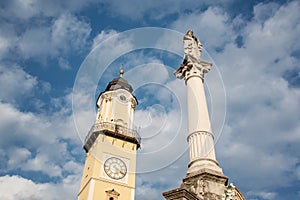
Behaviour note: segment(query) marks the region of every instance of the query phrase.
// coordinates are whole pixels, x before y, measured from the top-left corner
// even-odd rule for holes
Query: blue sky
[[[247,199],[258,200],[299,199],[300,195],[300,57],[300,12],[300,1],[198,1],[144,1],[136,0],[128,1],[82,0],[76,1],[24,0],[11,0],[0,3],[0,150],[0,199],[75,199],[79,189],[85,156],[82,146],[82,141],[95,120],[95,99],[110,80],[117,76],[120,65],[124,65],[125,77],[132,85],[140,103],[136,112],[135,123],[141,129],[142,147],[138,154],[136,189],[136,198],[145,200],[162,199],[162,192],[179,186],[186,172],[188,160],[186,137],[186,106],[184,82],[175,79],[173,72],[182,61],[182,35],[190,28],[206,48],[201,57],[214,63],[213,68],[205,77],[205,85],[215,140],[217,159],[225,174],[243,192]]]

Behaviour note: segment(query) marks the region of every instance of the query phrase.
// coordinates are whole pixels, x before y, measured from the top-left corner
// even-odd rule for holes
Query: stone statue
[[[188,30],[183,39],[184,47],[184,62],[190,63],[189,62],[195,63],[199,63],[202,49],[202,46],[200,42],[197,38],[197,37],[193,35],[193,31],[192,30]]]
[[[202,51],[202,46],[200,42],[197,38],[197,37],[193,35],[193,31],[192,30],[188,30],[186,34],[185,34],[183,38],[184,52],[183,62],[179,67],[174,73],[176,77],[180,79],[184,79],[188,78],[189,74],[196,73],[195,71],[199,71],[199,76],[204,79],[204,73],[207,73],[210,69],[212,65],[212,63],[205,61],[201,60],[200,56]]]

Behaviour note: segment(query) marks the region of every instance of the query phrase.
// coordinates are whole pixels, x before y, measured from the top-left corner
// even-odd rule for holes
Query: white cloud
[[[287,80],[282,78],[285,71],[299,69],[297,66],[298,60],[292,56],[293,52],[300,47],[297,39],[299,31],[299,14],[296,10],[300,7],[299,3],[291,2],[276,9],[276,4],[260,4],[256,6],[253,20],[245,25],[241,31],[243,39],[243,46],[239,48],[235,43],[227,44],[222,52],[214,53],[216,62],[221,63],[220,67],[225,84],[228,100],[227,125],[218,144],[217,152],[223,166],[229,171],[232,179],[244,184],[243,187],[259,190],[263,189],[274,190],[278,187],[288,187],[295,179],[295,168],[300,160],[295,152],[299,151],[299,140],[295,140],[299,135],[299,118],[297,118],[299,111],[300,93],[299,88],[290,88]],[[279,199],[272,193],[262,193],[259,198],[268,199]],[[270,8],[271,14],[263,17],[261,11]],[[256,167],[250,167],[254,162]]]
[[[163,197],[160,190],[158,189],[156,189],[155,185],[143,184],[139,184],[137,188],[136,187],[135,198],[137,199],[150,200],[157,199],[155,200],[164,199],[161,197]]]
[[[71,173],[76,174],[80,176],[82,174],[83,170],[83,166],[80,164],[73,161],[69,161],[65,163],[64,166],[64,170],[66,170],[68,172],[73,172]]]
[[[69,52],[71,49],[76,51],[80,51],[82,47],[84,47],[91,31],[91,28],[89,24],[84,21],[79,19],[73,15],[67,13],[62,15],[54,21],[51,32],[51,38],[50,38],[53,44],[56,49],[57,50],[61,52]]]
[[[10,47],[8,49],[12,50],[17,49],[16,54],[24,59],[33,59],[45,64],[48,58],[54,58],[58,57],[60,59],[58,61],[60,66],[64,69],[70,67],[64,58],[71,51],[75,52],[79,54],[85,50],[89,46],[88,41],[91,30],[90,24],[81,19],[80,19],[73,15],[67,13],[63,14],[48,24],[44,25],[29,26],[26,30],[17,34],[16,31],[17,28],[15,26],[13,32],[18,39],[2,38],[2,43],[3,49],[6,45]],[[15,59],[18,57],[14,57],[11,59]]]
[[[41,184],[32,182],[40,179],[33,176],[31,181],[17,176],[8,176],[0,177],[0,190],[4,192],[0,196],[1,199],[39,199],[43,197],[47,199],[56,199],[57,192],[61,192],[61,196],[67,199],[77,194],[81,175],[82,164],[78,159],[78,155],[83,156],[82,144],[78,137],[71,113],[71,103],[72,101],[70,92],[65,96],[50,100],[50,104],[47,105],[52,112],[46,112],[36,113],[21,111],[14,101],[17,100],[24,104],[25,98],[39,88],[44,90],[39,92],[46,92],[52,87],[46,82],[40,81],[35,77],[30,75],[18,66],[13,65],[9,68],[1,64],[1,85],[3,91],[1,96],[0,109],[1,114],[0,119],[0,133],[1,137],[0,146],[1,173],[10,173],[13,171],[20,171],[25,174],[33,172],[50,178],[55,178],[57,183],[52,182]]]
[[[8,103],[12,104],[16,107],[23,109],[27,106],[30,106],[32,110],[43,112],[42,108],[45,106],[45,102],[35,96],[50,94],[51,90],[51,84],[45,81],[39,80],[38,77],[32,75],[28,73],[20,66],[16,64],[12,63],[0,63],[0,88],[2,91],[0,95],[0,101],[4,103]]]
[[[93,39],[93,43],[92,48],[93,49],[102,42],[115,34],[117,34],[117,31],[113,30],[103,30]]]
[[[35,17],[56,17],[64,13],[67,7],[70,12],[75,12],[79,11],[89,5],[93,1],[87,0],[80,0],[75,2],[71,0],[62,1],[42,0],[44,1],[32,0],[12,0],[3,4],[3,6],[0,11],[1,11],[3,17],[7,19],[24,22],[28,21]]]
[[[279,4],[272,2],[268,3],[260,3],[254,6],[253,12],[254,16],[254,19],[258,22],[263,22],[265,21],[274,15],[279,8],[280,6]]]
[[[67,95],[65,101],[70,101],[59,105],[54,109],[57,111],[50,113],[38,114],[27,112],[22,112],[10,104],[8,103],[0,103],[0,110],[2,114],[0,117],[0,132],[1,138],[0,145],[0,151],[3,158],[7,157],[8,159],[0,165],[6,166],[1,172],[8,172],[11,170],[18,169],[24,171],[31,171],[40,172],[49,176],[50,177],[62,177],[63,173],[73,173],[74,167],[70,169],[70,166],[65,169],[64,166],[66,162],[73,162],[79,164],[75,160],[78,155],[82,156],[83,151],[73,151],[74,147],[81,149],[82,144],[78,137],[70,110],[71,108],[71,102]],[[47,105],[51,107],[55,105]],[[70,145],[74,145],[71,149]]]
[[[276,60],[286,59],[290,57],[292,53],[300,48],[300,43],[297,39],[300,31],[300,26],[298,22],[299,14],[298,10],[300,6],[298,2],[294,1],[286,5],[281,6],[274,14],[274,16],[270,18],[263,22],[259,23],[254,20],[247,25],[244,37],[245,44],[244,45],[246,48],[248,56],[249,57],[253,58],[253,64],[255,64],[256,68],[263,68],[267,69],[273,65],[277,66],[274,71],[281,73],[293,66],[283,65],[276,65]]]
[[[85,51],[90,45],[88,40],[91,30],[90,24],[82,18],[78,18],[72,13],[84,7],[90,3],[89,1],[80,1],[76,2],[68,1],[61,2],[53,1],[43,1],[27,0],[21,1],[17,0],[14,0],[3,3],[0,11],[4,19],[0,26],[0,57],[3,59],[7,59],[18,61],[21,59],[33,59],[45,65],[49,58],[53,59],[66,57],[71,51],[77,55]],[[58,60],[60,66],[64,69],[69,66],[66,62],[62,63],[61,60]],[[68,12],[65,12],[64,6],[68,6]]]
[[[62,171],[61,166],[57,165],[58,163],[53,162],[49,157],[48,152],[44,152],[46,153],[38,153],[34,158],[27,160],[25,164],[22,165],[22,170],[25,171],[31,171],[42,172],[46,174],[51,177],[61,177],[62,175]],[[57,158],[60,159],[61,161],[61,158]],[[55,146],[58,147],[58,145]]]
[[[31,93],[38,84],[37,78],[25,72],[22,68],[18,66],[13,64],[8,67],[7,65],[1,64],[0,65],[0,90],[1,88],[0,98],[2,101],[6,101],[13,102],[19,99],[23,98],[23,99]]]
[[[175,2],[169,0],[165,1],[144,1],[134,0],[136,1],[132,1],[129,5],[127,2],[121,1],[107,1],[109,2],[104,1],[105,5],[110,11],[113,15],[118,15],[127,17],[133,20],[135,20],[142,19],[145,15],[155,19],[160,19],[170,14],[179,13],[184,10],[186,9],[190,9],[194,10],[196,8],[189,6],[193,4],[193,1]]]
[[[9,17],[17,18],[21,19],[26,20],[34,16],[35,15],[39,14],[39,10],[37,9],[37,5],[35,0],[26,0],[22,1],[18,0],[14,0],[7,3],[6,2],[5,8],[2,8],[2,13],[4,13],[4,16]]]
[[[136,194],[135,199],[151,199],[164,200],[162,193],[172,189],[178,188],[182,182],[180,181],[184,178],[186,174],[188,159],[188,152],[185,152],[182,156],[173,161],[172,163],[157,171],[146,173],[138,173],[136,179]],[[159,155],[151,162],[159,162],[165,159],[165,155],[159,156]],[[137,162],[137,168],[141,163],[142,162]],[[170,152],[169,155],[171,157],[174,155]],[[150,194],[151,191],[151,196]]]
[[[234,39],[235,35],[232,29],[233,25],[230,20],[226,13],[222,10],[218,8],[209,7],[207,10],[202,13],[192,13],[187,15],[183,15],[177,20],[171,24],[171,28],[172,28],[181,32],[184,33],[191,28],[194,32],[194,33],[200,40],[203,44],[205,48],[213,49],[215,48],[219,48],[223,47],[226,43],[230,42]]]
[[[66,177],[62,182],[56,183],[36,183],[32,181],[22,177],[18,176],[9,176],[8,175],[0,177],[0,187],[1,191],[0,198],[8,200],[17,200],[30,199],[34,200],[41,199],[53,200],[58,199],[75,199],[79,188],[79,175],[75,176],[71,175]]]
[[[32,172],[43,175],[47,175],[50,179],[55,178],[55,182],[49,181],[42,183],[34,182],[40,178],[32,177],[32,180],[15,175],[11,176],[4,176],[0,177],[0,191],[1,189],[0,199],[14,200],[31,199],[39,199],[43,198],[49,200],[60,198],[65,199],[72,199],[76,198],[81,178],[81,174],[83,167],[81,162],[77,160],[78,156],[83,156],[83,150],[81,147],[81,143],[76,133],[72,116],[61,107],[57,106],[57,111],[47,115],[22,112],[8,103],[0,103],[0,110],[2,114],[0,117],[0,131],[1,139],[0,143],[1,173],[9,173],[14,170],[21,171],[25,174]],[[66,96],[64,101],[70,101],[68,96]],[[70,102],[66,108],[70,108]]]
[[[140,21],[145,19],[145,17],[149,18],[152,20],[161,20],[170,16],[174,16],[198,12],[198,11],[211,6],[218,5],[223,8],[227,7],[227,8],[235,2],[231,0],[225,0],[219,1],[221,0],[211,1],[198,1],[196,2],[191,0],[177,1],[168,0],[160,1],[154,0],[156,1],[152,1],[144,0],[146,1],[133,0],[129,5],[127,2],[118,0],[114,1],[109,1],[103,0],[102,2],[103,4],[112,16],[115,16],[128,18],[131,20],[138,20]]]
[[[51,29],[48,27],[40,27],[36,28],[32,28],[25,31],[20,37],[20,39],[18,45],[21,55],[26,59],[34,57],[36,57],[39,59],[46,59],[48,54],[52,54],[53,53],[53,49],[51,48],[50,33]],[[45,63],[45,60],[41,60],[44,61]]]
[[[16,148],[8,151],[8,156],[9,160],[8,161],[8,165],[10,168],[14,168],[18,165],[22,163],[28,159],[31,155],[31,153],[28,149],[24,148]]]
[[[6,56],[9,52],[11,50],[15,47],[15,43],[16,43],[18,38],[17,38],[16,34],[12,25],[7,23],[1,23],[0,26],[0,59],[1,59]]]
[[[61,69],[67,70],[71,69],[71,67],[69,61],[67,59],[60,57],[58,59],[58,63]]]
[[[277,194],[276,192],[259,191],[258,191],[251,191],[247,192],[247,195],[249,195],[249,199],[252,200],[252,199],[254,200],[258,198],[258,199],[267,200],[272,200],[276,198]]]
[[[145,86],[153,85],[157,84],[163,86],[169,78],[170,72],[170,67],[169,69],[165,66],[159,60],[150,58],[143,60],[140,56],[136,56],[133,62],[126,63],[125,62],[125,66],[130,66],[133,68],[129,71],[128,72],[127,70],[125,75],[128,80],[132,80],[130,84],[131,84],[134,89],[137,90]],[[137,60],[142,61],[142,63],[136,65],[134,62],[137,62]],[[137,54],[132,54],[135,55]],[[136,75],[138,74],[139,76]]]
[[[10,176],[6,176],[0,177],[0,187],[2,192],[0,193],[2,199],[12,200],[17,199],[39,199],[43,197],[43,196],[40,192],[42,188],[30,180],[28,180],[18,176]]]

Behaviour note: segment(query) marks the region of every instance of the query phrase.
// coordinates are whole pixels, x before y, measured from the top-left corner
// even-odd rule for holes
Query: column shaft
[[[206,101],[203,83],[201,78],[197,76],[193,76],[195,77],[190,77],[187,81],[187,95],[188,117],[188,132],[191,133],[199,130],[204,131],[211,132],[211,128],[209,116]]]
[[[200,169],[207,168],[211,169],[215,171],[222,172],[217,163],[215,154],[213,134],[212,134],[210,121],[203,82],[203,76],[201,76],[201,72],[197,68],[193,67],[186,76],[187,93],[188,123],[188,138],[190,146],[190,163],[188,173],[194,172]]]

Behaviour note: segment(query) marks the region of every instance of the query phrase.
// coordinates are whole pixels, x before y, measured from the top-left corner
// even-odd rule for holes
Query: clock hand
[[[115,168],[114,168],[116,172],[116,173],[120,173],[125,176],[126,174],[127,173],[119,169]]]
[[[119,173],[120,173],[125,176],[126,173],[120,170]]]

